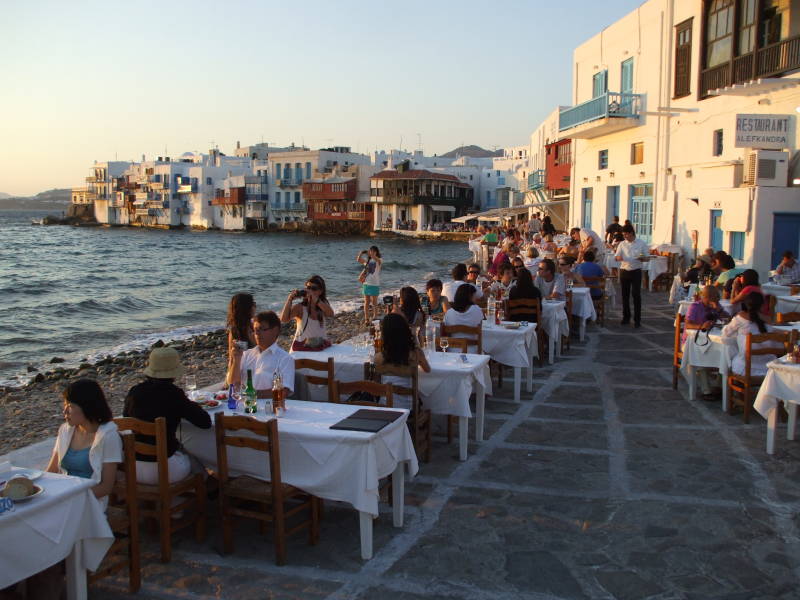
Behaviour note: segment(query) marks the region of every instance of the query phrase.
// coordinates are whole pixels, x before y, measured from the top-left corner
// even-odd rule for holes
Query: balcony
[[[800,36],[795,36],[758,49],[754,52],[742,55],[720,65],[701,71],[700,94],[701,98],[717,94],[722,89],[764,78],[775,77],[795,70],[800,69]]]
[[[178,186],[177,191],[178,194],[185,193],[197,193],[197,184],[183,184]]]
[[[264,209],[256,209],[247,207],[246,212],[246,218],[259,219],[263,219],[267,218],[267,211]]]
[[[277,185],[282,188],[292,187],[296,187],[302,185],[302,178],[282,178],[277,181]]]
[[[642,95],[625,93],[608,92],[591,100],[561,111],[559,115],[559,130],[563,135],[562,137],[589,139],[640,125],[640,118],[642,99]]]

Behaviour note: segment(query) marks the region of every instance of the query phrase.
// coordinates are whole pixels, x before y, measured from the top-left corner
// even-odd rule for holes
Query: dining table
[[[779,405],[782,401],[788,414],[787,433],[787,440],[795,440],[797,416],[797,406],[800,401],[800,364],[789,361],[789,354],[767,363],[767,373],[760,387],[754,403],[754,409],[767,420],[767,433],[766,450],[767,454],[774,454],[775,446],[775,435],[777,426]]]
[[[12,510],[0,513],[0,590],[42,571],[65,559],[66,567],[66,590],[68,600],[85,600],[87,596],[86,571],[97,569],[115,539],[102,506],[90,489],[96,484],[89,479],[45,472],[33,482],[44,491],[23,501],[16,502]]]
[[[653,292],[653,286],[655,281],[660,275],[669,271],[669,261],[668,257],[657,255],[648,255],[643,263],[642,270],[647,273],[648,281],[648,289]]]
[[[572,315],[579,317],[579,340],[584,342],[586,329],[586,325],[588,321],[596,321],[597,315],[591,295],[591,289],[587,287],[573,287],[572,292],[573,296],[572,301]]]
[[[482,340],[483,352],[496,362],[500,364],[513,367],[514,373],[514,401],[519,404],[521,397],[521,381],[522,369],[526,369],[527,377],[527,391],[532,392],[533,359],[538,357],[538,342],[535,323],[502,321],[497,325],[486,318],[482,323]]]
[[[788,296],[781,296],[776,298],[775,313],[800,312],[800,295]]]
[[[732,362],[738,351],[735,340],[723,340],[720,327],[713,327],[711,331],[696,333],[701,330],[688,330],[686,339],[683,345],[683,357],[681,361],[681,371],[686,379],[689,387],[689,400],[694,402],[696,395],[696,368],[713,368],[718,369],[722,381],[722,411],[728,411],[728,393],[727,378]]]
[[[542,309],[542,319],[541,328],[548,334],[548,363],[554,364],[554,358],[560,356],[560,337],[569,335],[569,320],[565,310],[566,306],[566,302],[562,300],[543,299],[541,303]]]
[[[463,462],[467,458],[468,442],[468,420],[473,417],[470,402],[471,394],[475,394],[475,415],[476,419],[475,436],[476,441],[482,441],[485,417],[485,396],[492,392],[488,355],[444,353],[427,350],[425,354],[431,369],[429,373],[420,369],[418,376],[419,391],[424,408],[430,409],[432,413],[458,417],[459,457]],[[335,344],[319,352],[291,352],[294,359],[308,359],[325,361],[332,356],[334,360],[335,380],[346,382],[360,380],[364,378],[364,364],[373,361],[372,351],[370,347],[347,344]],[[304,369],[296,371],[294,396],[300,399],[322,402],[327,400],[327,391],[324,386],[308,383],[304,375],[311,374]]]
[[[369,560],[373,554],[373,520],[379,516],[379,480],[391,475],[392,487],[393,525],[398,528],[403,526],[405,474],[413,477],[418,471],[417,457],[407,426],[409,410],[378,408],[374,410],[394,410],[400,416],[377,432],[343,430],[330,428],[363,407],[343,404],[288,399],[285,414],[279,417],[264,412],[263,407],[252,417],[262,421],[277,418],[282,482],[324,499],[348,503],[358,511],[362,559]],[[184,420],[180,432],[180,439],[184,448],[205,466],[214,469],[218,466],[214,428],[201,429]],[[228,466],[232,476],[245,475],[269,482],[268,460],[263,453],[247,448],[230,447],[228,451]],[[211,413],[239,414],[223,403]]]

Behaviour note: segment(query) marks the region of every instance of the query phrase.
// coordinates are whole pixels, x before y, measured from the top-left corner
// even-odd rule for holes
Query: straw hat
[[[160,347],[152,350],[149,356],[147,365],[143,372],[147,376],[158,379],[173,379],[178,377],[182,374],[184,370],[180,362],[180,358],[178,353],[174,348],[168,347]]]
[[[710,265],[711,263],[711,258],[704,254],[703,255],[699,255],[696,260],[699,261],[703,262]]]

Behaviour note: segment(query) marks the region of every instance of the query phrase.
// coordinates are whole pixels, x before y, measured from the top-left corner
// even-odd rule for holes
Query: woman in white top
[[[382,258],[378,247],[373,245],[367,250],[361,251],[357,256],[356,260],[365,267],[359,279],[362,284],[362,293],[364,297],[364,308],[365,324],[369,325],[373,319],[380,318],[379,310],[377,300],[380,293],[380,274],[382,266]]]
[[[732,362],[731,371],[737,374],[745,374],[745,355],[747,334],[761,334],[769,332],[770,328],[762,319],[760,313],[763,303],[763,296],[757,293],[750,293],[741,304],[742,310],[723,328],[722,335],[723,340],[736,340],[738,351]],[[758,376],[764,376],[767,372],[766,364],[775,359],[774,355],[756,355],[751,357],[751,375]],[[766,343],[752,345],[754,349],[774,346],[774,344]]]
[[[464,284],[459,287],[451,304],[451,309],[446,312],[443,321],[444,325],[450,326],[461,325],[472,327],[480,326],[483,320],[484,316],[481,308],[474,303],[475,287],[470,284]],[[451,337],[471,337],[466,334],[455,334]]]
[[[324,279],[318,275],[313,275],[305,282],[305,291],[295,290],[289,293],[280,317],[282,323],[287,323],[294,318],[296,322],[296,330],[292,345],[292,351],[319,351],[330,346],[332,342],[328,340],[324,322],[324,318],[330,318],[334,317],[334,312],[326,298],[326,287]],[[298,297],[302,298],[302,302],[292,305],[293,300]]]
[[[94,484],[91,490],[105,508],[116,478],[117,467],[122,461],[122,443],[104,394],[97,382],[85,378],[69,384],[64,391],[64,411],[65,423],[60,426],[51,458],[46,470],[52,473],[59,473],[91,479]]]

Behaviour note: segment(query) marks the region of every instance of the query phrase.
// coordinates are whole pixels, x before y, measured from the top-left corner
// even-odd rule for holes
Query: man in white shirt
[[[287,396],[293,392],[295,371],[293,358],[284,350],[278,346],[277,339],[280,333],[280,320],[273,311],[265,311],[257,314],[252,321],[257,347],[244,351],[237,348],[233,350],[233,364],[231,370],[231,383],[238,384],[247,382],[247,370],[252,371],[253,384],[257,391],[259,398],[271,398],[273,376],[276,371],[280,373],[285,391]]]
[[[549,299],[562,300],[565,298],[566,286],[564,278],[560,273],[556,273],[556,269],[555,264],[552,259],[543,259],[539,264],[538,269],[538,273],[534,281],[534,284],[540,292],[543,298]]]
[[[454,299],[457,290],[462,284],[467,283],[467,269],[466,265],[462,263],[459,263],[451,270],[452,280],[444,284],[442,293],[451,303]],[[478,300],[483,297],[483,292],[480,286],[476,285],[476,290],[475,299]]]
[[[641,325],[641,299],[642,263],[638,257],[649,255],[649,247],[645,242],[636,239],[635,231],[632,226],[627,224],[622,227],[622,232],[625,239],[618,246],[615,258],[620,264],[619,273],[623,307],[623,313],[622,326],[630,323],[631,314],[630,305],[630,296],[633,295],[634,311],[634,326],[638,329]]]
[[[507,299],[510,289],[514,286],[515,282],[513,278],[514,272],[512,265],[505,263],[500,266],[497,279],[489,288],[490,293],[496,297],[498,291],[502,291],[502,297]]]

